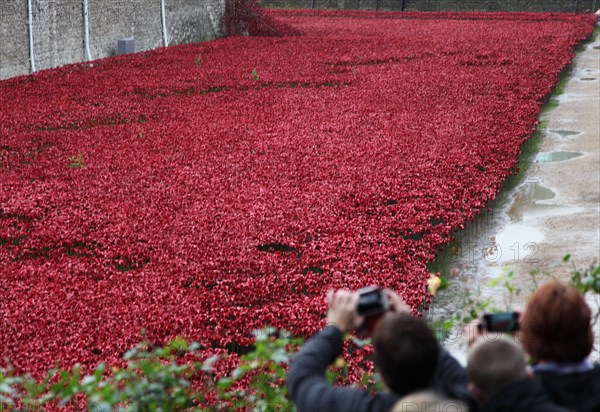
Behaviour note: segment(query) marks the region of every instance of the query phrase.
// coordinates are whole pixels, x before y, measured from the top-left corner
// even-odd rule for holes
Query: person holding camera
[[[532,363],[531,370],[535,381],[540,384],[549,399],[557,405],[583,412],[600,412],[600,364],[591,362],[588,358],[593,348],[594,338],[592,327],[591,310],[584,298],[578,290],[559,281],[552,281],[540,287],[531,297],[523,314],[517,313],[493,314],[485,315],[482,324],[470,323],[465,329],[469,346],[481,339],[489,339],[489,332],[504,332],[513,334],[519,339],[524,350],[529,356]]]
[[[359,292],[343,290],[328,293],[327,326],[305,343],[290,366],[288,377],[288,389],[300,412],[329,411],[333,412],[372,411],[389,411],[402,396],[424,390],[433,390],[448,398],[467,402],[472,411],[477,409],[477,402],[467,388],[468,379],[465,371],[447,351],[439,345],[432,331],[423,319],[413,316],[400,297],[394,291],[370,288]],[[326,369],[343,353],[343,335],[362,327],[372,328],[373,358],[375,366],[379,371],[388,390],[372,395],[365,390],[330,385],[325,378]]]

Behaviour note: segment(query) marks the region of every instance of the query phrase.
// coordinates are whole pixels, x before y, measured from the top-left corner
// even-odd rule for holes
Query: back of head
[[[468,406],[463,402],[455,400],[450,400],[432,391],[419,391],[403,397],[395,403],[390,412],[426,412],[433,411],[456,412],[468,412]]]
[[[467,371],[470,381],[488,398],[494,395],[510,385],[526,378],[527,374],[525,356],[521,348],[514,341],[507,337],[498,335],[491,340],[481,338],[474,344],[469,353],[468,360]]]
[[[591,324],[591,311],[584,298],[576,289],[560,282],[554,281],[539,288],[530,299],[521,323],[521,329],[520,338],[523,346],[530,356],[536,360],[560,362],[578,362],[584,360],[591,352],[593,345],[593,334]]]
[[[382,320],[378,322],[373,335],[374,361],[389,389],[398,394],[406,394],[418,390],[425,389],[431,386],[436,369],[439,352],[439,346],[432,331],[424,320],[413,316],[409,312],[395,313],[390,312],[385,315]]]

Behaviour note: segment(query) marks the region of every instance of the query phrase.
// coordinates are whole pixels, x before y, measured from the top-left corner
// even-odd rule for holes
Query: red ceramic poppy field
[[[17,370],[41,373],[60,361],[62,366],[114,361],[144,336],[155,343],[180,335],[209,347],[249,343],[252,329],[271,324],[305,335],[322,326],[326,289],[376,284],[397,289],[414,309],[426,300],[427,261],[496,194],[505,177],[514,172],[519,147],[534,129],[542,102],[572,58],[574,46],[593,32],[594,16],[531,14],[432,14],[348,12],[270,12],[270,17],[293,28],[287,37],[231,37],[207,43],[180,46],[72,66],[0,82],[0,358],[8,357]]]

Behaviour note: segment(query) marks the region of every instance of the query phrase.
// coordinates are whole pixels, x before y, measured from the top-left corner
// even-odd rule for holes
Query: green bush
[[[47,407],[61,407],[78,400],[85,401],[88,410],[95,412],[130,411],[141,412],[187,410],[192,411],[213,411],[239,409],[258,411],[284,410],[289,411],[294,410],[293,404],[288,400],[285,382],[287,366],[293,353],[297,350],[302,341],[283,331],[278,334],[271,327],[255,332],[255,346],[253,351],[240,357],[238,367],[225,377],[216,377],[213,366],[221,358],[216,355],[201,362],[202,352],[196,343],[189,344],[181,338],[171,341],[164,347],[151,349],[143,342],[123,355],[128,366],[121,368],[109,368],[100,363],[92,373],[82,376],[80,366],[76,365],[71,371],[53,370],[39,383],[29,376],[13,376],[8,370],[0,369],[0,412],[5,407],[16,409],[18,405],[29,410],[43,410]]]

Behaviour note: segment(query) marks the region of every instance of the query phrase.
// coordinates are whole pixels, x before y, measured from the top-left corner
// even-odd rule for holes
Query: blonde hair
[[[396,402],[390,412],[468,412],[468,406],[463,402],[456,400],[450,400],[433,391],[419,391],[405,396]]]

